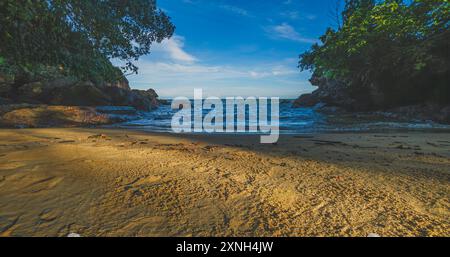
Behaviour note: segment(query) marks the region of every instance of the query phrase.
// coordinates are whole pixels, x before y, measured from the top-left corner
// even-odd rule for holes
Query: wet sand
[[[450,133],[444,133],[355,133],[290,136],[282,135],[276,145],[261,145],[257,136],[207,135],[181,135],[135,132],[127,130],[81,129],[40,129],[0,130],[0,236],[65,236],[70,233],[77,233],[83,236],[367,236],[370,232],[384,236],[450,236]]]

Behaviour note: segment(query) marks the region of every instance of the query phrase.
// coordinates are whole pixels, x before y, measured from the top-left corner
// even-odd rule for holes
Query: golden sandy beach
[[[370,232],[383,236],[450,236],[450,133],[348,134],[331,134],[292,136],[282,135],[277,145],[261,145],[257,136],[193,135],[158,134],[121,130],[64,128],[60,129],[40,129],[0,130],[0,236],[65,236],[70,233],[77,233],[83,236],[367,236]]]

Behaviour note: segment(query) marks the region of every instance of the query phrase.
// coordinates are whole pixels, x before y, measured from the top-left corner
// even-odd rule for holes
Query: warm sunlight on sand
[[[278,145],[260,145],[255,136],[189,135],[152,134],[120,130],[86,129],[25,129],[21,130],[0,130],[0,234],[4,236],[65,236],[70,233],[77,233],[83,236],[363,236],[374,233],[384,236],[449,236],[450,148],[449,134],[442,133],[374,134],[328,134],[309,136],[282,136]]]

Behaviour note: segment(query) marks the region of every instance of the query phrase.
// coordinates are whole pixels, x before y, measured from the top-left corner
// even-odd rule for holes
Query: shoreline
[[[129,106],[75,106],[35,104],[24,104],[0,104],[0,128],[67,128],[80,127],[89,128],[93,126],[98,126],[108,128],[117,127],[125,129],[133,129],[141,126],[146,127],[145,123],[132,124],[140,121],[147,120],[148,124],[158,130],[153,132],[163,132],[171,129],[162,123],[166,118],[157,117],[160,110],[156,109],[149,112],[143,112]],[[391,133],[405,132],[410,131],[445,130],[450,131],[450,123],[431,119],[426,119],[420,115],[416,117],[410,114],[401,116],[402,113],[373,111],[361,112],[352,112],[339,110],[329,111],[337,107],[325,107],[321,108],[311,107],[296,108],[288,106],[281,109],[282,113],[286,107],[291,111],[299,109],[308,109],[326,121],[315,120],[314,115],[299,112],[292,116],[289,112],[280,121],[280,133],[337,133],[342,131],[375,133],[387,130]],[[306,115],[307,125],[294,123],[300,119],[294,115]],[[159,108],[163,111],[162,117],[172,110],[163,104]]]
[[[259,145],[259,135],[179,134],[147,132],[114,128],[46,128],[40,129],[0,129],[0,236],[65,236],[70,233],[77,233],[83,236],[367,236],[370,232],[384,236],[449,236],[450,193],[450,133],[441,132],[393,133],[336,133],[291,135],[281,134],[278,144]]]

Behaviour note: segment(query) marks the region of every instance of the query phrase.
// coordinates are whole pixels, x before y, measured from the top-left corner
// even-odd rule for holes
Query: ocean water
[[[292,108],[292,104],[293,100],[280,100],[279,109],[279,125],[280,133],[289,134],[303,134],[333,132],[378,132],[423,131],[450,132],[450,125],[439,124],[430,121],[416,120],[407,120],[396,117],[391,117],[386,113],[348,113],[344,114],[340,113],[332,113],[326,114],[317,112],[315,108]],[[171,125],[172,116],[179,110],[172,110],[170,104],[166,104],[151,112],[140,113],[143,118],[113,125],[116,127],[154,132],[172,132]],[[248,130],[248,115],[246,115],[246,130]],[[210,112],[210,110],[203,110],[203,116]],[[267,112],[270,114],[270,103]],[[269,114],[268,121],[272,119]],[[236,114],[234,124],[236,125]],[[224,116],[224,123],[227,121]],[[248,108],[245,113],[248,114]],[[225,110],[225,104],[223,109]]]

